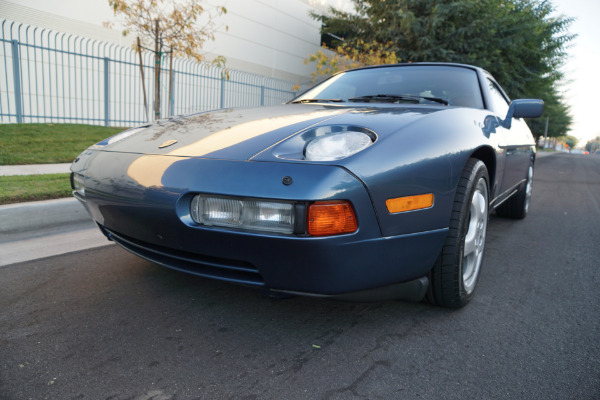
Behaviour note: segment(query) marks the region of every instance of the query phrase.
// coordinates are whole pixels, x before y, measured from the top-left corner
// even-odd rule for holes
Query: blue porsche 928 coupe
[[[491,75],[478,67],[441,63],[415,63],[362,68],[338,73],[283,105],[250,109],[229,109],[174,118],[124,131],[85,150],[71,165],[74,196],[81,201],[106,237],[138,256],[167,267],[196,275],[256,287],[272,293],[355,299],[397,298],[417,301],[425,298],[436,305],[455,308],[466,305],[473,296],[482,267],[489,213],[495,210],[498,215],[519,219],[528,214],[536,152],[533,138],[523,118],[536,118],[543,112],[542,100],[526,99],[511,101]]]

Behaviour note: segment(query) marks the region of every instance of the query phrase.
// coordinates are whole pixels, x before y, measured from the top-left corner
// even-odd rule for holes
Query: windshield
[[[395,66],[357,70],[340,73],[316,86],[297,98],[293,102],[308,102],[320,99],[331,101],[404,102],[417,103],[443,103],[440,99],[450,105],[484,109],[483,100],[476,72],[468,68],[447,66],[416,66]]]

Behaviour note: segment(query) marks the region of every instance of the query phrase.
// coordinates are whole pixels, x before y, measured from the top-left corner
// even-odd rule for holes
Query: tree
[[[154,71],[155,88],[154,115],[155,119],[160,119],[160,83],[161,61],[164,54],[170,53],[171,57],[176,56],[183,56],[194,59],[200,62],[205,61],[205,57],[199,52],[207,40],[214,40],[215,26],[212,14],[219,16],[227,12],[226,8],[221,6],[215,8],[211,13],[195,0],[176,1],[170,0],[108,0],[108,1],[116,16],[122,16],[124,29],[123,36],[134,33],[145,43],[150,43],[154,48],[144,48],[154,53],[155,62]],[[219,56],[212,60],[213,64],[224,66],[226,58]],[[201,19],[205,21],[203,26],[198,26]],[[142,51],[139,45],[135,47],[138,52]]]
[[[547,94],[543,96],[538,96],[544,98],[544,112],[540,118],[529,120],[527,122],[535,138],[536,142],[540,137],[544,135],[546,126],[546,121],[548,118],[548,137],[560,137],[566,135],[572,123],[573,119],[569,112],[569,108],[554,88],[551,88]]]
[[[321,78],[325,78],[336,72],[366,65],[391,64],[399,61],[394,51],[387,50],[386,47],[375,42],[366,43],[362,40],[358,40],[352,45],[342,43],[338,45],[334,52],[329,51],[326,47],[304,60],[305,65],[314,61],[316,70],[312,72],[313,81]]]
[[[360,50],[360,43],[381,43],[382,51],[393,52],[401,62],[439,61],[464,63],[477,65],[487,70],[498,79],[512,98],[531,97],[543,98],[552,108],[551,120],[563,121],[552,130],[565,134],[564,124],[569,125],[568,107],[563,105],[558,86],[563,76],[560,68],[565,60],[567,47],[574,37],[567,30],[573,19],[554,16],[554,8],[549,0],[354,0],[356,13],[351,14],[332,9],[329,14],[312,14],[322,22],[322,33],[342,40],[332,40],[333,49],[343,43],[347,47],[354,47]]]

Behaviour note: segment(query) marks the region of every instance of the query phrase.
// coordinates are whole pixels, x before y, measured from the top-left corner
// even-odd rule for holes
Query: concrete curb
[[[13,235],[31,231],[37,231],[85,222],[92,220],[82,204],[75,198],[62,199],[21,203],[4,205],[0,205],[0,241],[5,240]]]

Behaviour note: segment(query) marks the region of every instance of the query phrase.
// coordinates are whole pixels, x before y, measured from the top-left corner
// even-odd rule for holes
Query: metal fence
[[[138,53],[126,47],[9,21],[1,20],[0,53],[0,123],[42,122],[67,123],[80,123],[113,126],[129,126],[147,122],[144,104]],[[282,103],[296,95],[292,88],[295,83],[229,69],[229,80],[222,68],[185,59],[174,58],[171,78],[172,98],[168,98],[169,82],[168,59],[163,59],[160,83],[162,116],[186,114],[224,108],[270,105]],[[145,89],[150,103],[148,113],[152,116],[152,102],[154,91],[153,55],[146,52],[143,57]]]

